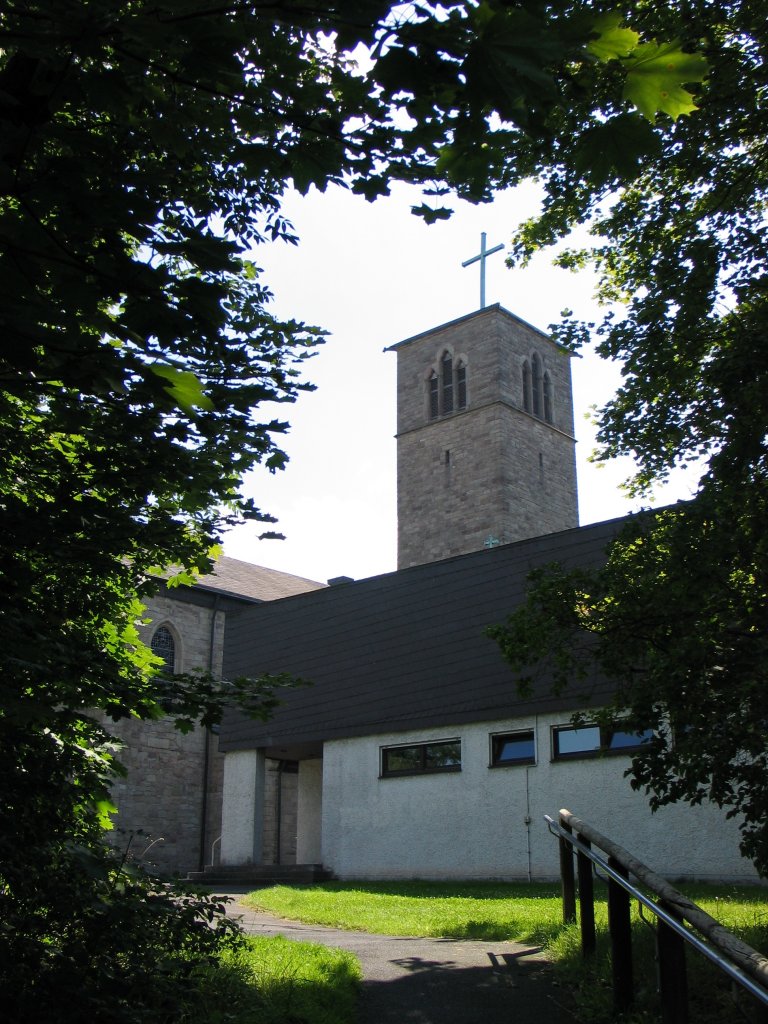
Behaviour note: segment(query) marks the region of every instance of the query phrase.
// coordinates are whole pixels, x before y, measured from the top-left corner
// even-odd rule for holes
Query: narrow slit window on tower
[[[531,371],[529,362],[525,360],[522,367],[522,378],[523,400],[523,404],[525,411],[532,412],[531,397]]]
[[[439,413],[439,382],[437,373],[433,370],[428,379],[428,387],[429,413],[430,419],[434,419],[438,417]]]
[[[152,637],[150,646],[153,654],[162,659],[164,663],[163,672],[167,674],[173,674],[175,669],[175,641],[173,636],[169,629],[165,626],[160,626],[155,632]]]
[[[540,357],[535,352],[532,358],[532,411],[535,416],[541,417],[542,411],[542,374]]]
[[[466,366],[462,360],[457,364],[456,373],[457,407],[460,411],[467,408],[467,371]]]
[[[446,351],[443,355],[441,360],[442,392],[442,410],[443,414],[452,412],[454,407],[453,380],[453,361],[450,353]]]
[[[552,402],[552,387],[551,380],[549,373],[545,372],[543,379],[543,403],[544,419],[549,423],[553,423]]]

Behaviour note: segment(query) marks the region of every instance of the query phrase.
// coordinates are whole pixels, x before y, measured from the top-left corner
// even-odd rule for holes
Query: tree
[[[768,243],[764,226],[768,171],[765,160],[768,35],[759,5],[748,1],[628,5],[625,19],[647,39],[675,39],[678,52],[706,58],[706,80],[696,88],[695,108],[656,114],[640,130],[626,98],[618,104],[606,95],[597,118],[592,96],[582,97],[572,88],[547,140],[533,140],[524,157],[542,176],[548,193],[543,212],[518,233],[516,257],[525,260],[536,248],[564,235],[573,223],[588,223],[595,237],[594,248],[561,256],[563,265],[578,267],[591,260],[600,272],[599,296],[609,307],[601,324],[578,324],[566,315],[555,336],[575,348],[596,336],[598,353],[622,362],[623,382],[615,398],[599,411],[599,461],[627,453],[636,459],[638,471],[629,486],[637,494],[646,494],[676,466],[704,462],[695,500],[631,522],[611,547],[604,569],[591,573],[547,572],[533,580],[527,604],[494,632],[511,664],[525,677],[548,662],[559,686],[598,669],[617,685],[608,717],[628,716],[638,729],[654,728],[659,739],[631,761],[631,784],[649,793],[652,808],[668,802],[712,800],[740,820],[742,852],[768,874],[768,801],[764,784],[768,757],[765,711],[768,590],[766,575],[768,376],[764,341],[768,327]],[[605,144],[605,159],[589,162],[588,150],[599,139]]]
[[[221,930],[208,928],[209,904],[191,902],[177,926],[169,924],[181,894],[132,878],[102,845],[112,760],[100,716],[154,718],[168,711],[152,658],[137,637],[140,602],[171,564],[184,573],[205,569],[223,527],[234,518],[270,519],[240,493],[242,475],[259,462],[276,471],[286,462],[277,442],[287,425],[273,415],[273,403],[290,403],[303,388],[302,365],[322,339],[321,330],[271,316],[267,286],[251,252],[267,240],[297,241],[279,206],[288,182],[303,190],[341,182],[370,198],[385,194],[393,178],[423,184],[432,195],[418,211],[430,220],[447,214],[434,200],[448,189],[482,201],[509,178],[513,145],[523,131],[538,131],[560,102],[555,71],[586,52],[593,16],[572,17],[573,11],[453,2],[436,8],[423,1],[403,9],[382,0],[339,0],[337,4],[190,0],[7,0],[0,14],[0,510],[1,519],[0,700],[0,971],[5,1012],[14,1020],[138,1020],[174,1003],[188,982],[189,964],[215,951]],[[239,696],[254,714],[268,714],[277,680],[249,680],[223,693],[203,678],[178,681],[170,711],[181,726],[215,720],[225,699]],[[366,67],[348,55],[357,45],[367,46]]]
[[[397,179],[424,185],[427,199],[417,211],[429,220],[448,215],[440,200],[450,191],[478,201],[534,172],[549,174],[553,197],[541,225],[554,233],[651,154],[657,163],[671,133],[628,112],[625,87],[649,116],[668,107],[669,75],[639,89],[645,45],[592,4],[455,0],[435,7],[423,0],[404,8],[379,0],[316,3],[183,0],[8,0],[0,14],[0,511],[3,528],[0,705],[0,917],[4,1006],[17,1019],[140,1019],[157,994],[142,943],[170,906],[110,862],[101,840],[112,762],[95,716],[153,718],[165,712],[152,661],[135,632],[140,600],[170,564],[189,572],[205,568],[222,528],[234,517],[270,518],[240,494],[241,476],[260,461],[275,471],[286,463],[277,443],[287,424],[273,416],[272,404],[291,402],[304,387],[302,365],[323,337],[319,329],[278,321],[269,313],[269,289],[251,253],[267,240],[296,241],[279,205],[288,182],[303,190],[339,182],[373,199]],[[202,679],[179,681],[172,713],[181,724],[215,720],[225,695]],[[183,928],[160,933],[172,954],[207,955],[211,933],[193,906]],[[253,714],[268,714],[276,680],[242,681],[240,693]],[[696,75],[673,44],[666,54],[675,94]],[[633,140],[605,164],[605,130]],[[173,955],[162,977],[183,987],[186,977]],[[642,8],[640,31],[655,30],[654,15]],[[661,27],[676,27],[683,13],[675,7]],[[129,997],[131,970],[144,972]],[[701,40],[686,23],[680,38]],[[99,968],[83,983],[91,959]]]

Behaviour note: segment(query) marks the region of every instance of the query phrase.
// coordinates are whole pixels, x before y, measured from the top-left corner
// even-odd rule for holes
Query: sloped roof
[[[325,584],[253,564],[224,555],[217,559],[213,573],[199,578],[198,588],[246,598],[261,602],[267,602],[325,588]]]
[[[605,698],[606,688],[593,682],[591,691],[554,698],[546,679],[540,680],[526,700],[516,696],[512,672],[501,656],[497,644],[483,634],[487,626],[501,622],[523,600],[529,570],[556,561],[567,566],[598,565],[604,560],[606,546],[625,520],[614,520],[435,562],[290,598],[279,603],[248,607],[228,624],[224,661],[224,678],[287,672],[311,682],[312,686],[284,691],[283,702],[268,722],[253,722],[234,712],[225,717],[220,736],[220,750],[256,748],[295,749],[328,739],[487,720],[588,705],[591,700]]]
[[[561,349],[569,356],[576,355],[557,343],[546,333],[505,308],[499,303],[484,306],[480,309],[412,336],[386,347],[384,351],[395,351],[423,338],[441,333],[444,331],[479,317],[486,317],[501,316],[524,327],[540,336],[542,340],[550,342],[554,346]]]

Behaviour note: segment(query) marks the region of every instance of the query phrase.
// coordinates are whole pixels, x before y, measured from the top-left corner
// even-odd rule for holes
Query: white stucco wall
[[[263,752],[256,750],[234,751],[226,755],[224,762],[221,857],[222,865],[233,865],[261,863],[263,838],[265,779],[265,758]]]
[[[322,780],[323,764],[321,759],[312,759],[299,762],[298,787],[297,839],[296,862],[300,864],[322,863],[321,825],[322,821]]]
[[[754,881],[757,877],[750,863],[739,856],[737,826],[714,807],[674,806],[651,814],[645,796],[632,790],[622,774],[630,762],[627,755],[553,762],[551,758],[551,726],[568,724],[568,715],[500,721],[422,732],[404,732],[325,743],[323,767],[322,863],[340,878],[485,878],[542,879],[558,877],[558,849],[543,820],[545,812],[554,817],[562,806],[589,822],[665,877]],[[383,745],[455,738],[462,740],[462,771],[380,779],[380,749]],[[489,768],[489,734],[534,728],[538,755],[536,765]]]

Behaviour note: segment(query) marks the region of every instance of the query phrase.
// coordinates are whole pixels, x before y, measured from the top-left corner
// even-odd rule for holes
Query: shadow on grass
[[[421,897],[444,898],[469,898],[479,900],[530,900],[560,898],[560,883],[521,882],[517,883],[493,882],[438,882],[418,880],[406,881],[351,881],[343,882],[326,882],[305,888],[329,892],[355,892],[416,898]]]
[[[408,936],[426,936],[485,941],[511,940],[539,945],[549,942],[560,930],[562,918],[558,885],[546,883],[459,882],[396,881],[329,882],[308,886],[276,886],[250,894],[243,902],[291,918],[311,923],[357,931]]]
[[[327,1024],[353,1024],[356,1018],[359,992],[360,972],[356,959],[346,952],[277,937],[273,938],[248,938],[243,949],[229,955],[221,962],[201,969],[190,992],[190,1003],[184,1018],[190,1024]]]
[[[515,941],[528,945],[546,946],[562,929],[562,925],[555,923],[543,923],[532,926],[517,921],[512,917],[503,922],[479,919],[446,924],[445,938],[485,941],[508,941],[512,935]]]
[[[594,1024],[608,1024],[615,1021],[612,1003],[611,951],[607,925],[603,922],[597,928],[597,947],[594,957],[585,960],[582,954],[578,925],[564,927],[549,949],[555,958],[555,969],[562,987],[572,992],[579,1019]],[[757,1003],[706,959],[692,950],[687,950],[686,955],[689,1019],[697,1024],[740,1024],[765,1018],[760,1016]],[[658,985],[658,972],[655,930],[642,920],[636,918],[632,924],[632,952],[634,987],[634,1004],[621,1018],[622,1024],[655,1024],[662,1019]],[[739,929],[740,938],[759,949],[768,948],[768,928],[759,925],[752,928]]]

